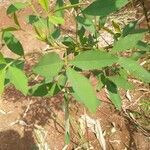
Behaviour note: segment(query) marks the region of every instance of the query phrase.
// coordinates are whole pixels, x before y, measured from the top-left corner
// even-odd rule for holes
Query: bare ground
[[[6,88],[3,98],[1,98],[0,109],[0,150],[29,150],[36,149],[39,142],[36,136],[42,134],[36,131],[47,133],[46,138],[43,142],[47,143],[52,150],[61,150],[65,147],[64,138],[64,123],[63,100],[61,94],[53,98],[25,97],[13,87],[11,86]],[[137,116],[131,116],[134,114],[133,111],[138,112],[142,112],[139,109],[139,104],[141,100],[145,99],[149,99],[149,88],[135,80],[131,80],[135,85],[135,90],[130,92],[131,97],[132,95],[132,100],[126,97],[126,92],[122,90],[123,108],[124,111],[120,112],[116,111],[113,106],[108,99],[105,91],[104,90],[98,93],[97,94],[98,98],[102,100],[102,103],[98,110],[96,114],[90,114],[80,105],[73,101],[70,106],[70,112],[72,117],[76,120],[72,121],[71,132],[71,142],[67,149],[71,150],[77,148],[82,149],[84,148],[79,148],[88,143],[88,146],[96,150],[102,149],[95,135],[88,128],[83,138],[78,135],[78,128],[79,124],[78,120],[82,115],[86,113],[92,118],[97,119],[100,121],[106,143],[107,149],[112,150],[150,150],[149,141],[149,116],[145,115],[144,118],[140,117],[137,120]],[[20,31],[14,34],[20,39],[22,43],[26,53],[31,53],[31,55],[27,56],[26,70],[30,69],[35,62],[38,56],[39,52],[47,46],[34,38],[31,34]],[[6,2],[0,3],[0,10],[1,11],[0,18],[0,28],[7,26],[12,23],[9,17],[7,17],[5,13],[7,5],[9,4],[9,1],[4,1]],[[31,27],[28,27],[24,20],[26,14],[30,14],[31,10],[22,11],[19,15],[22,26],[31,33],[32,33]],[[3,47],[2,51],[5,56],[12,57],[16,57],[5,47]],[[92,85],[96,85],[96,79],[91,78]]]

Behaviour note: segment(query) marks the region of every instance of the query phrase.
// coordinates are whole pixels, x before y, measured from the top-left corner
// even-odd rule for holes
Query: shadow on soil
[[[30,132],[25,132],[23,137],[21,137],[17,131],[13,130],[8,130],[0,132],[0,150],[29,150],[33,149],[31,150],[37,149],[36,146],[36,145],[32,136],[32,133]]]
[[[24,126],[24,136],[25,137],[21,138],[17,131],[11,130],[0,132],[0,150],[37,150],[39,149],[35,146],[35,142],[33,137],[34,133],[35,125],[41,126],[42,127],[46,125],[50,125],[51,130],[55,130],[58,134],[64,135],[64,128],[62,124],[56,121],[57,113],[60,114],[60,115],[63,120],[64,115],[62,111],[62,105],[63,99],[61,94],[59,94],[55,97],[51,98],[29,97],[25,97],[13,87],[8,87],[5,92],[6,93],[4,97],[7,102],[12,102],[17,105],[18,103],[22,103],[21,107],[19,104],[20,109],[18,113],[20,113],[20,120],[23,120],[27,125]]]

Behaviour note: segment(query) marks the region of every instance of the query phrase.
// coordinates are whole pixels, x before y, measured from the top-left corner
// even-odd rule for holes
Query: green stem
[[[145,2],[142,0],[140,0],[141,4],[143,8],[143,10],[147,24],[147,26],[150,34],[150,20],[149,19],[147,10],[145,6]]]
[[[95,32],[96,30],[95,35],[96,41],[98,41],[98,37],[97,28],[97,19],[95,15],[94,20]],[[98,47],[98,42],[96,45],[97,49]]]
[[[39,14],[36,10],[34,6],[31,1],[29,2],[28,2],[31,7],[33,11],[37,16],[42,25],[44,26],[44,23],[41,19]]]
[[[68,95],[66,92],[64,95],[64,100],[65,114],[65,143],[68,144],[70,143],[70,124],[69,111],[69,102]]]
[[[77,3],[79,4],[67,5],[63,7],[61,7],[55,10],[54,13],[58,11],[65,10],[63,9],[68,9],[78,7],[81,5],[86,5],[83,3]]]
[[[21,56],[16,59],[7,64],[4,69],[6,69],[14,63],[21,58],[23,57]]]

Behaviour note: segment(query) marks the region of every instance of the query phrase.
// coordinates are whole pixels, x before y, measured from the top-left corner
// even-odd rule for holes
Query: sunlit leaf
[[[110,80],[118,86],[116,87],[122,88],[128,90],[129,90],[133,89],[133,85],[127,81],[127,79],[122,78],[124,77],[118,76],[110,76],[109,79]]]
[[[144,35],[144,33],[138,33],[134,34],[130,34],[124,37],[119,39],[119,41],[117,41],[114,45],[113,49],[111,50],[114,52],[119,52],[131,49],[136,47],[137,43],[141,40],[143,39]]]
[[[64,63],[63,62],[60,58],[59,55],[53,52],[51,53],[49,53],[43,56],[33,69],[34,73],[38,74],[44,77],[45,77],[46,81],[50,81],[54,79],[53,78],[57,75],[58,75],[58,74],[63,66]]]
[[[49,0],[38,0],[39,4],[41,5],[44,10],[49,11]]]
[[[121,29],[119,25],[119,24],[114,21],[112,21],[112,24],[115,30],[115,32],[120,33],[121,33]]]
[[[140,49],[138,50],[150,52],[150,44],[140,41],[136,44],[135,48]]]
[[[62,24],[64,24],[64,19],[61,17],[53,16],[49,16],[49,21],[55,25]]]
[[[64,87],[67,81],[67,79],[66,75],[62,74],[58,77],[57,83],[58,85]]]
[[[144,55],[146,54],[146,51],[138,51],[134,52],[130,58],[137,61],[139,59]]]
[[[138,62],[128,58],[124,58],[122,56],[119,60],[119,64],[126,70],[130,72],[132,75],[141,80],[145,82],[150,83],[150,73],[141,66],[140,65]]]
[[[96,16],[105,16],[109,15],[109,14],[114,12],[118,10],[124,6],[130,1],[126,0],[104,0],[106,1],[102,0],[97,0],[95,1],[86,8],[83,11],[84,15],[85,14]]]
[[[47,19],[45,19],[45,18],[34,15],[30,15],[26,17],[26,19],[27,23],[28,23],[38,28],[42,28],[43,29],[47,28]]]
[[[80,26],[78,27],[82,26],[87,30],[93,33],[95,32],[95,28],[93,23],[91,19],[90,21],[90,19],[79,16],[77,17],[76,18],[76,19],[78,22]]]
[[[6,63],[6,62],[4,58],[2,53],[0,51],[0,64]]]
[[[23,71],[15,67],[11,67],[11,65],[8,70],[8,76],[11,83],[15,86],[17,90],[21,91],[24,95],[27,95],[28,91],[28,80],[26,76]]]
[[[85,70],[100,69],[100,68],[110,66],[118,61],[118,58],[116,56],[109,54],[111,53],[105,52],[104,52],[96,50],[90,50],[88,51],[82,52],[78,55],[76,56],[74,60],[70,62],[72,65],[76,65],[75,66]]]
[[[1,96],[4,90],[5,79],[5,75],[6,71],[5,69],[0,69],[0,96]]]
[[[88,79],[83,76],[74,70],[70,68],[67,71],[67,76],[75,93],[78,97],[78,99],[75,99],[78,101],[84,104],[91,112],[95,112],[100,103],[96,96],[96,93],[95,93],[93,88]]]
[[[21,10],[28,6],[28,4],[27,3],[17,2],[15,3],[10,5],[7,9],[7,15],[14,13],[17,11]]]

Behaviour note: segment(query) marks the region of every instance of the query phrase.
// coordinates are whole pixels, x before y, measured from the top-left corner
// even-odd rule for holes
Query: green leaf
[[[146,51],[138,51],[134,52],[130,58],[137,61],[139,59],[144,55],[146,55]]]
[[[68,69],[67,70],[67,76],[75,93],[79,98],[77,100],[85,105],[91,112],[95,112],[100,103],[96,96],[96,94],[93,88],[88,79],[81,75],[77,72],[74,70],[70,68]]]
[[[118,58],[116,56],[112,55],[111,54],[107,52],[103,52],[96,50],[91,50],[83,52],[82,52],[78,55],[76,56],[74,60],[70,62],[72,65],[76,65],[75,66],[85,70],[100,69],[100,68],[109,66],[117,62],[118,60]]]
[[[49,21],[55,25],[62,24],[64,24],[64,19],[61,17],[53,16],[49,16]]]
[[[60,28],[57,28],[51,35],[54,39],[58,39],[60,37],[61,33],[61,32]]]
[[[102,0],[97,0],[95,1],[86,8],[83,11],[84,14],[96,16],[108,16],[109,14],[114,12],[118,10],[124,6],[130,1],[126,0],[104,0],[106,1]]]
[[[130,34],[124,37],[125,38],[120,38],[119,41],[117,41],[114,45],[113,49],[111,50],[114,52],[119,52],[130,49],[135,48],[137,44],[141,39],[142,41],[143,36],[144,38],[144,33],[137,33],[133,34]]]
[[[51,83],[49,84],[48,85],[48,94],[45,96],[50,96],[51,97],[56,95],[57,93],[58,95],[58,91],[59,93],[62,88],[59,86],[57,86],[59,85],[55,83]]]
[[[0,96],[1,96],[4,90],[5,79],[5,75],[6,71],[5,69],[1,69],[0,72]]]
[[[11,65],[8,70],[8,76],[11,83],[15,86],[17,90],[21,91],[24,95],[27,95],[28,91],[28,81],[26,76],[23,71],[15,67],[11,67]]]
[[[94,74],[96,77],[97,81],[98,81],[96,86],[96,90],[99,91],[105,86],[105,78],[103,73],[97,73],[99,74]]]
[[[20,26],[20,24],[17,16],[15,12],[13,15],[14,22],[19,28]]]
[[[141,66],[140,65],[139,63],[131,59],[127,58],[120,57],[119,62],[119,63],[124,69],[128,71],[137,78],[145,82],[150,83],[150,73]]]
[[[114,29],[116,33],[121,33],[121,29],[119,24],[114,21],[112,21],[112,24]]]
[[[64,5],[64,0],[56,0],[55,10],[57,10],[63,7]],[[55,16],[62,17],[64,16],[64,10],[60,10],[62,11],[56,11],[54,14]]]
[[[46,95],[47,95],[48,91],[47,84],[37,84],[33,86],[32,87],[29,92],[30,92],[30,95],[34,96],[38,96],[42,97]]]
[[[69,0],[72,5],[80,3],[79,2],[79,0]]]
[[[60,59],[59,55],[53,52],[51,53],[49,53],[45,55],[41,58],[39,62],[33,69],[34,73],[38,74],[44,77],[45,77],[46,81],[52,81],[55,76],[58,75],[58,74],[61,70],[64,64],[62,60]]]
[[[3,33],[3,39],[7,46],[12,52],[21,56],[24,55],[24,51],[22,46],[20,42],[19,43],[18,39],[16,39],[14,35],[10,32],[7,32],[7,31]]]
[[[66,85],[67,79],[66,75],[62,74],[58,77],[57,83],[59,86],[64,87]]]
[[[133,89],[133,85],[127,81],[127,79],[122,78],[124,77],[118,76],[110,76],[109,79],[110,80],[118,86],[116,87],[122,88],[128,90],[129,90]]]
[[[1,30],[4,32],[7,31],[15,31],[19,29],[15,27],[8,27]]]
[[[119,68],[119,75],[125,79],[127,80],[128,78],[128,74],[126,70],[122,68]]]
[[[60,92],[61,89],[60,89],[56,83],[49,83],[47,84],[43,83],[39,83],[41,84],[37,84],[33,86],[32,87],[29,92],[30,92],[30,95],[35,96],[50,97],[54,96],[59,92]]]
[[[44,29],[48,27],[47,23],[47,19],[34,15],[30,15],[26,17],[26,19],[27,23],[28,23],[38,28]]]
[[[26,17],[27,24],[28,23],[32,25],[37,22],[39,21],[39,17],[35,15],[30,15]]]
[[[140,41],[136,44],[135,48],[140,49],[138,50],[150,52],[150,44]]]
[[[23,60],[16,60],[11,58],[5,58],[5,60],[8,65],[8,63],[12,63],[12,65],[10,65],[17,68],[23,70],[24,67],[24,61]],[[13,62],[13,63],[12,63]]]
[[[7,10],[7,15],[14,13],[17,11],[21,10],[28,6],[27,3],[17,2],[15,3],[10,5]]]
[[[0,64],[5,64],[6,62],[4,58],[2,53],[0,51]]]
[[[49,0],[38,0],[39,4],[43,7],[42,8],[48,12],[49,10]]]
[[[70,143],[70,133],[69,132],[65,132],[65,144],[69,145],[68,144]]]
[[[122,36],[124,37],[131,33],[135,30],[137,22],[138,21],[135,21],[131,22],[124,27],[123,29]]]
[[[121,100],[117,87],[112,81],[108,80],[107,79],[106,84],[109,95],[109,97],[113,104],[115,105],[116,109],[121,110]]]
[[[82,27],[82,25],[85,29],[93,33],[95,32],[95,28],[93,23],[92,20],[88,19],[89,18],[84,18],[80,16],[77,16],[76,19],[78,21],[80,29]],[[81,26],[81,27],[80,28],[80,26]]]

